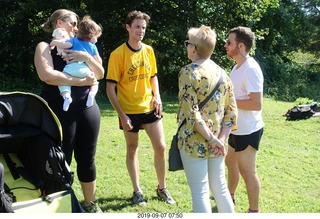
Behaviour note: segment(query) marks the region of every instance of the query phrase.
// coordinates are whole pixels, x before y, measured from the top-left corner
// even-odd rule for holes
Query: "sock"
[[[87,101],[86,104],[87,107],[93,106],[94,102],[94,96],[91,91],[90,91],[88,95]]]
[[[249,213],[259,213],[259,210],[251,210],[249,207],[248,212]]]
[[[161,189],[160,188],[158,184],[158,189],[160,192],[164,190],[165,188],[165,187]]]
[[[68,111],[69,107],[72,102],[72,99],[70,94],[68,92],[64,97],[63,109],[64,111]]]

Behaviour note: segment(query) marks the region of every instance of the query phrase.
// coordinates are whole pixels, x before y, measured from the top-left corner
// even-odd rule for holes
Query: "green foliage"
[[[307,98],[303,97],[298,97],[300,98],[297,98],[294,102],[295,105],[293,106],[303,105],[305,104],[309,104],[315,101],[312,99]]]
[[[59,8],[67,8],[73,10],[81,17],[88,14],[103,26],[103,34],[99,39],[97,45],[103,60],[103,65],[107,71],[110,52],[127,40],[127,35],[124,25],[125,16],[131,10],[139,10],[147,12],[152,18],[145,37],[144,42],[154,47],[157,59],[160,87],[161,92],[176,94],[177,88],[178,74],[182,66],[189,63],[183,43],[186,38],[188,28],[203,25],[209,25],[217,31],[217,46],[211,58],[229,72],[234,64],[225,54],[224,41],[230,28],[240,25],[249,27],[257,34],[257,45],[252,53],[263,67],[266,94],[275,98],[285,100],[293,100],[300,96],[305,96],[316,99],[320,99],[316,91],[316,85],[320,83],[319,68],[319,63],[314,62],[303,65],[294,60],[292,53],[298,51],[314,53],[319,53],[319,15],[318,10],[319,2],[314,0],[304,1],[276,0],[263,0],[233,1],[218,0],[214,1],[194,0],[150,0],[136,1],[122,0],[120,5],[116,0],[105,1],[85,0],[41,1],[32,0],[28,1],[16,1],[2,0],[3,9],[0,15],[0,27],[2,31],[0,35],[0,62],[3,66],[0,70],[0,90],[38,91],[40,85],[33,63],[33,56],[36,45],[43,40],[49,40],[51,36],[42,32],[40,27],[49,17],[52,12]],[[101,80],[100,93],[105,94],[105,80]]]

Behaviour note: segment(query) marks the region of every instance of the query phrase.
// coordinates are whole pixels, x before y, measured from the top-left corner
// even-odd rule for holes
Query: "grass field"
[[[294,103],[281,102],[268,99],[264,99],[263,117],[266,125],[258,154],[258,172],[262,185],[260,209],[262,213],[320,213],[320,164],[319,160],[320,154],[320,117],[316,117],[305,120],[295,121],[288,121],[282,116]],[[100,98],[98,102],[101,109],[101,128],[96,156],[97,174],[97,199],[103,211],[107,213],[161,212],[166,213],[180,212],[191,213],[191,194],[183,171],[173,172],[167,172],[167,187],[177,202],[177,206],[168,205],[158,200],[155,191],[157,184],[153,163],[153,151],[149,141],[144,131],[140,132],[139,158],[140,162],[140,182],[145,196],[148,202],[147,207],[136,207],[131,205],[132,185],[126,169],[125,160],[126,149],[123,134],[118,128],[118,117],[106,98]],[[167,146],[169,147],[172,135],[176,132],[177,126],[175,118],[177,103],[174,98],[163,98],[164,116],[163,120]],[[237,213],[244,213],[249,208],[244,184],[241,179],[236,195],[236,204],[235,209]],[[76,177],[73,187],[79,200],[83,201],[82,193]],[[213,212],[217,212],[215,202],[212,201]],[[70,166],[75,170],[75,163]]]

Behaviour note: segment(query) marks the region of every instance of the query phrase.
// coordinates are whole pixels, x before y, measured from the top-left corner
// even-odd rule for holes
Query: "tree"
[[[0,62],[4,64],[0,71],[0,90],[32,90],[40,88],[40,83],[34,68],[33,61],[34,50],[38,42],[45,39],[50,40],[50,35],[43,33],[40,27],[54,10],[61,8],[67,8],[73,10],[81,17],[87,14],[103,26],[103,34],[99,39],[97,45],[103,59],[103,64],[106,70],[110,53],[127,39],[124,23],[126,14],[132,10],[140,10],[148,13],[152,18],[145,37],[144,42],[152,46],[155,50],[158,66],[158,73],[161,91],[176,94],[178,81],[177,76],[181,67],[190,62],[187,57],[183,43],[187,36],[187,32],[190,27],[198,27],[202,25],[208,25],[215,29],[218,37],[215,51],[211,58],[228,71],[234,65],[233,61],[226,57],[224,46],[228,30],[236,26],[248,26],[257,34],[257,47],[253,54],[262,65],[264,69],[266,81],[266,89],[271,88],[275,90],[274,86],[278,86],[276,82],[290,71],[288,67],[283,65],[294,65],[292,53],[302,48],[306,51],[318,52],[317,46],[319,46],[319,12],[319,2],[315,0],[304,1],[276,0],[252,0],[242,1],[232,0],[228,1],[222,0],[145,0],[132,2],[128,0],[117,1],[113,0],[104,1],[90,0],[69,0],[55,1],[19,0],[15,1],[1,0],[0,26],[2,31],[0,35]],[[105,93],[105,83],[103,79],[100,84],[100,93]],[[298,79],[302,72],[295,73]],[[11,86],[8,82],[14,82]]]

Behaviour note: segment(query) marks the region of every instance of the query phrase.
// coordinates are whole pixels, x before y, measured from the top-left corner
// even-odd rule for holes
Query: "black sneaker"
[[[176,203],[175,201],[171,196],[169,192],[166,188],[161,189],[161,191],[158,187],[156,190],[156,192],[159,198],[169,204],[175,205]]]
[[[133,192],[132,201],[133,199],[133,204],[136,205],[143,207],[141,206],[146,206],[146,203],[141,192],[139,191],[137,192]]]
[[[96,202],[91,202],[91,205],[89,205],[85,203],[82,205],[83,209],[83,213],[103,213],[103,212]]]

